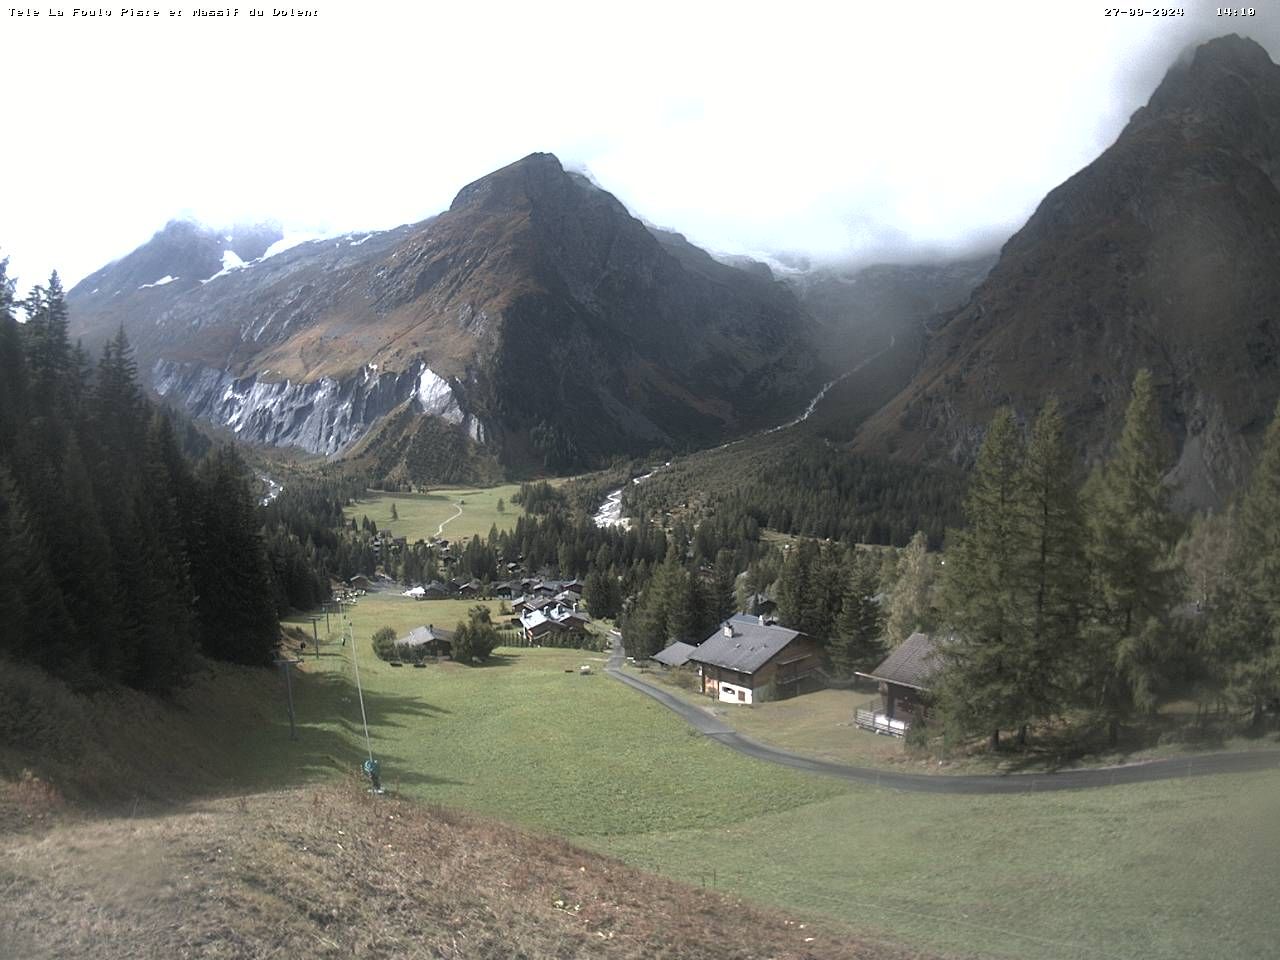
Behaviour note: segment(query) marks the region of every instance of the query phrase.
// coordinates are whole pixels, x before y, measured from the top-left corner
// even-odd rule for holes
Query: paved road
[[[682,717],[698,731],[732,749],[752,757],[801,770],[894,789],[941,794],[1011,794],[1082,789],[1204,775],[1280,769],[1280,750],[1266,750],[1205,754],[1183,758],[1172,758],[1105,768],[1092,768],[1049,773],[994,775],[927,775],[866,768],[810,758],[755,741],[738,733],[705,711],[638,677],[622,672],[625,655],[619,634],[614,633],[614,646],[605,670],[612,677],[654,699]]]

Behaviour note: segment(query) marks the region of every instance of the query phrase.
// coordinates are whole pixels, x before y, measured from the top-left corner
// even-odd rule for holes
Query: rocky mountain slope
[[[1189,503],[1214,504],[1239,483],[1250,459],[1249,449],[1280,397],[1280,149],[1280,67],[1252,40],[1228,35],[1184,54],[1108,151],[1048,195],[1025,226],[1006,244],[995,267],[963,307],[940,319],[920,369],[906,388],[863,426],[857,447],[916,459],[969,461],[996,406],[1009,404],[1029,418],[1048,394],[1057,394],[1085,454],[1099,457],[1116,433],[1134,372],[1145,365],[1155,372],[1175,463],[1172,473]]]
[[[570,468],[622,452],[702,445],[798,411],[819,376],[811,322],[791,291],[767,274],[728,267],[678,237],[652,233],[609,194],[546,154],[533,154],[462,189],[447,212],[421,223],[377,233],[311,242],[259,259],[268,237],[248,248],[184,225],[170,225],[145,246],[80,283],[69,293],[73,333],[93,349],[123,322],[153,387],[200,417],[229,427],[244,439],[331,454],[348,448],[390,414],[432,415],[511,466]],[[176,237],[200,253],[180,256],[173,248]]]

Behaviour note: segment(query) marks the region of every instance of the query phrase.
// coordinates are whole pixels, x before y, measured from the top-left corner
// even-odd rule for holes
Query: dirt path
[[[446,525],[461,516],[463,512],[462,501],[460,501],[455,505],[456,509],[456,513],[439,524],[436,533],[436,537],[441,536]]]
[[[1264,750],[1203,754],[1189,757],[1163,759],[1104,768],[1077,769],[1035,774],[975,775],[915,774],[855,766],[820,760],[758,742],[736,732],[701,708],[691,705],[649,682],[621,671],[625,658],[620,635],[615,635],[613,651],[605,670],[610,676],[654,699],[683,718],[699,732],[747,756],[801,770],[894,789],[941,794],[1009,794],[1084,789],[1195,776],[1280,769],[1280,750]]]

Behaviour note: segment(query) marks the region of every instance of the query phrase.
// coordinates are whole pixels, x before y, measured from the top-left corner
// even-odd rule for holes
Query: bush
[[[383,660],[397,659],[397,635],[395,629],[389,626],[384,626],[374,633],[372,640],[373,649],[376,656]]]
[[[468,622],[458,624],[455,630],[452,654],[456,662],[469,663],[474,660],[483,661],[487,659],[498,644],[498,634],[492,622],[489,608],[477,604],[470,609]]]

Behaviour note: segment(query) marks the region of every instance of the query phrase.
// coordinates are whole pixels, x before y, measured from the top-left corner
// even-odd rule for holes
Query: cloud
[[[0,252],[10,253],[25,286],[57,265],[71,281],[143,242],[170,217],[184,213],[215,225],[275,218],[291,232],[366,230],[421,219],[444,208],[462,185],[531,151],[548,150],[589,172],[639,215],[724,252],[791,250],[829,258],[904,257],[998,242],[1023,223],[1043,194],[1105,149],[1187,43],[1231,30],[1250,31],[1276,56],[1275,29],[1198,14],[1167,21],[1104,18],[1094,0],[1019,7],[946,3],[836,5],[801,0],[785,5],[656,2],[639,6],[574,3],[459,5],[316,2],[321,15],[311,20],[221,21],[6,21],[7,53],[0,67],[10,131]]]

